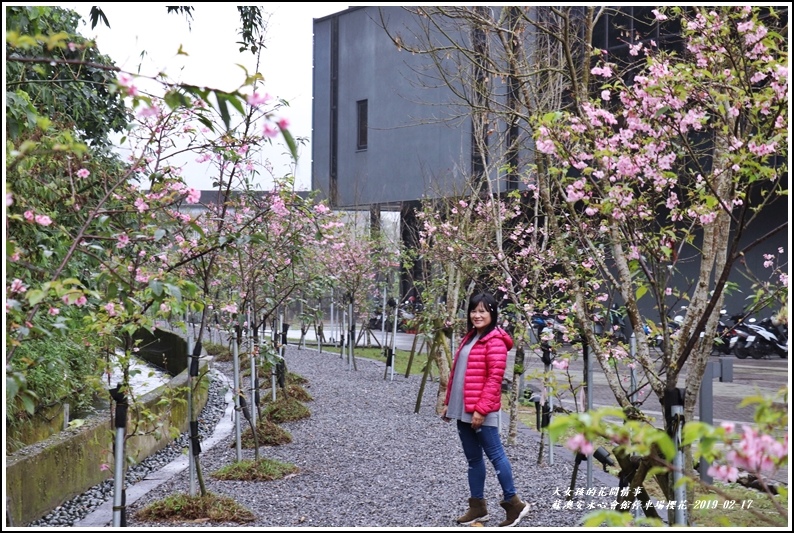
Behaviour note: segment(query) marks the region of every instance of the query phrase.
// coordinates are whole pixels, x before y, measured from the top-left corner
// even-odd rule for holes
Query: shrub
[[[65,337],[38,339],[27,341],[20,346],[10,364],[14,370],[23,372],[26,377],[27,388],[37,396],[35,412],[58,403],[69,402],[73,411],[83,410],[93,403],[94,395],[100,382],[98,373],[100,357],[95,351],[86,348],[89,344]],[[7,406],[7,421],[15,419],[24,419],[28,416],[23,405],[16,403]]]

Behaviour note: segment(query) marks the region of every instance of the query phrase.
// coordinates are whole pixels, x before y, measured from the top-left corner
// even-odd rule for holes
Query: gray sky
[[[237,89],[244,79],[244,72],[238,65],[244,65],[250,74],[256,71],[255,56],[249,52],[239,53],[237,43],[240,23],[236,5],[213,3],[192,4],[195,8],[190,28],[184,16],[166,13],[166,4],[108,3],[101,6],[109,21],[110,29],[101,24],[91,30],[89,14],[92,4],[75,4],[63,6],[75,9],[87,23],[79,30],[84,37],[96,39],[99,50],[113,59],[121,69],[151,75],[164,70],[172,80],[228,90]],[[271,13],[265,48],[259,68],[265,79],[263,90],[278,98],[288,100],[291,106],[282,113],[290,122],[290,130],[294,137],[311,137],[312,63],[312,20],[346,9],[354,3],[273,3],[264,5],[264,11]],[[311,147],[307,145],[301,148],[298,164],[295,170],[297,190],[310,189]],[[283,144],[268,149],[265,157],[274,164],[274,175],[281,176],[290,172],[290,159]],[[211,176],[200,166],[186,167],[184,175],[190,186],[202,189],[211,188]],[[188,55],[177,55],[180,46]]]

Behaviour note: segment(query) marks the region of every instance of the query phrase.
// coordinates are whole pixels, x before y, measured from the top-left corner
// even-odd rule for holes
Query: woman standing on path
[[[501,387],[507,360],[507,352],[514,346],[511,337],[502,329],[497,326],[497,306],[492,294],[480,293],[470,297],[468,308],[468,331],[462,340],[454,358],[451,375],[441,416],[446,421],[457,420],[457,429],[468,464],[468,480],[470,492],[469,507],[466,513],[456,519],[459,524],[468,525],[478,521],[483,522],[489,519],[484,492],[486,470],[483,451],[493,465],[503,492],[504,500],[499,504],[506,510],[507,518],[498,525],[504,527],[516,526],[529,510],[529,505],[520,499],[515,490],[511,465],[506,455],[499,435],[498,424],[501,407]]]

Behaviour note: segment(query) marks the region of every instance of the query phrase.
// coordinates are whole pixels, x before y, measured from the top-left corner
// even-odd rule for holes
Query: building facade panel
[[[416,82],[416,70],[429,69],[428,58],[398,50],[380,25],[379,7],[352,9],[315,21],[314,103],[313,187],[330,195],[334,159],[333,146],[329,139],[316,139],[328,122],[329,137],[336,137],[336,161],[337,205],[341,207],[364,206],[375,203],[391,203],[412,200],[461,189],[464,178],[470,171],[470,149],[471,122],[467,117],[452,119],[448,91]],[[363,100],[368,102],[367,149],[357,149],[357,103]],[[398,7],[390,7],[387,14],[390,28],[400,29],[411,22],[411,15]],[[338,96],[337,119],[335,123],[330,95],[335,91]],[[337,49],[331,49],[333,25],[338,24]],[[339,59],[335,76],[332,63],[334,54]],[[327,42],[329,50],[320,50]]]

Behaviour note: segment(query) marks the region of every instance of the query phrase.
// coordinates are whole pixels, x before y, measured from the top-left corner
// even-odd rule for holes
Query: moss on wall
[[[43,408],[31,417],[27,419],[22,423],[15,424],[11,427],[7,427],[7,451],[12,453],[21,447],[41,441],[62,430],[64,425],[64,403],[59,404]]]
[[[62,503],[84,492],[91,487],[111,477],[111,473],[100,468],[101,464],[113,465],[112,453],[114,430],[108,417],[97,416],[88,419],[82,427],[61,432],[46,440],[24,448],[7,457],[5,471],[9,512],[15,525],[27,524],[43,516]],[[135,436],[127,439],[126,454],[139,462],[172,442],[168,431],[173,427],[181,433],[189,428],[187,412],[187,371],[181,373],[169,382],[145,395],[141,400],[156,416],[161,423],[159,440],[154,434],[154,426],[140,428],[152,432],[144,436]],[[194,398],[196,407],[199,411],[208,401],[209,379],[206,375],[195,389]],[[131,409],[129,413],[128,431],[132,431],[134,414]],[[174,395],[174,401],[160,403],[160,399],[167,395]],[[200,374],[207,369],[207,362],[202,362]]]

